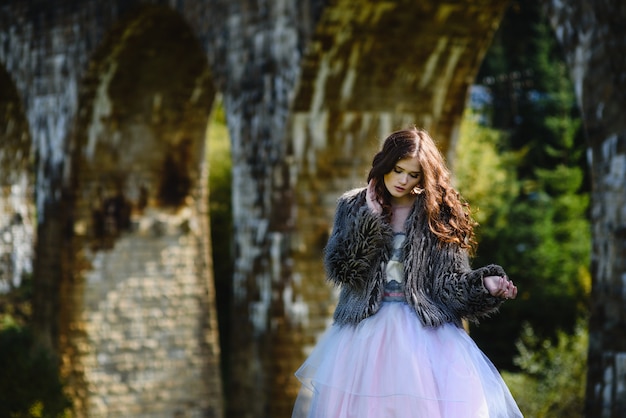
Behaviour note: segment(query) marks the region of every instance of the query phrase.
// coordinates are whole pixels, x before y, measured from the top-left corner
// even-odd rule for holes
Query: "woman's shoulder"
[[[345,202],[355,201],[359,199],[360,198],[364,198],[366,190],[366,188],[364,187],[359,187],[347,191],[342,194],[339,198],[340,201],[347,201]]]

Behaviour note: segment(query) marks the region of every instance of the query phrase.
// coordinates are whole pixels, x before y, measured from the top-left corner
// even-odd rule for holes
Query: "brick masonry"
[[[0,198],[0,228],[14,238],[2,242],[2,254],[19,254],[9,262],[2,258],[3,283],[16,282],[14,271],[35,273],[35,320],[41,341],[59,353],[78,416],[174,416],[287,417],[298,387],[293,373],[329,322],[335,295],[325,282],[320,255],[330,228],[336,197],[346,189],[363,184],[373,150],[387,132],[413,122],[430,130],[450,159],[467,92],[507,2],[499,0],[452,2],[279,0],[275,1],[219,0],[137,1],[19,0],[0,5],[0,111],[2,116],[0,158],[3,194]],[[624,138],[623,111],[624,35],[619,22],[626,12],[617,2],[568,1],[546,6],[568,58],[588,130],[595,180],[596,266],[612,266],[594,271],[602,284],[625,272],[612,255],[626,243],[623,230]],[[229,374],[225,394],[219,372],[219,352],[207,216],[205,130],[216,91],[223,95],[232,147],[235,266]],[[612,315],[624,323],[623,300],[618,298]],[[615,239],[601,240],[605,232]]]

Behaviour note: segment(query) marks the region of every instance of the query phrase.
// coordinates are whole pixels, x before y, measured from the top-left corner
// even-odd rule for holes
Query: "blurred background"
[[[500,313],[467,330],[501,372],[526,417],[623,417],[626,349],[624,296],[625,196],[624,62],[625,36],[619,24],[626,11],[618,2],[571,2],[552,7],[537,1],[420,2],[224,1],[116,2],[27,0],[0,4],[0,236],[0,417],[289,417],[299,385],[293,374],[330,322],[337,294],[325,279],[320,257],[331,226],[336,197],[347,188],[364,186],[372,155],[389,132],[414,124],[429,129],[449,162],[457,188],[470,203],[477,222],[479,247],[473,265],[501,264],[519,287],[518,299],[504,303]]]

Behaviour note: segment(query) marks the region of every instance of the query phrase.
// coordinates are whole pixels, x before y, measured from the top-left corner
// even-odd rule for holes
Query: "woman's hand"
[[[372,210],[373,213],[378,214],[382,214],[382,205],[378,202],[375,190],[376,182],[373,178],[368,184],[366,194],[366,199],[368,207]]]
[[[499,276],[487,276],[483,278],[484,287],[485,286],[492,296],[507,299],[515,299],[517,295],[517,287],[509,280],[505,277]]]

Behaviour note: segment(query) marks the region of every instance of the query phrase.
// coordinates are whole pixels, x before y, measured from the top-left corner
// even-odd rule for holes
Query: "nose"
[[[408,174],[404,173],[402,175],[401,173],[399,180],[401,184],[407,184],[408,180]]]

